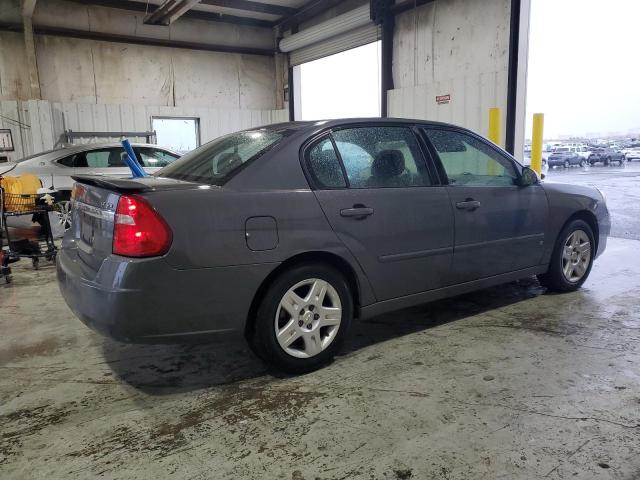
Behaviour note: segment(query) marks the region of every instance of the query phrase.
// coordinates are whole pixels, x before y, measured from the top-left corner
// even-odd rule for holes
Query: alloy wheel
[[[327,348],[335,339],[341,324],[342,316],[342,307],[338,291],[328,282],[322,279],[312,278],[299,282],[290,288],[283,296],[276,311],[274,326],[276,338],[280,346],[287,354],[297,358],[309,358],[315,356]]]
[[[585,231],[579,229],[572,232],[568,237],[564,244],[562,259],[562,269],[565,279],[572,283],[579,282],[584,276],[588,270],[591,260],[591,245],[589,237]]]
[[[64,200],[56,203],[54,208],[57,217],[57,221],[59,225],[63,227],[66,232],[71,226],[71,217],[72,219],[71,210],[71,202]]]

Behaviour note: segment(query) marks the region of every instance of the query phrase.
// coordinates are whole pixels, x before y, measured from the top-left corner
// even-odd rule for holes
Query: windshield
[[[260,129],[235,133],[224,136],[207,143],[187,154],[168,166],[153,174],[159,177],[165,177],[207,184],[221,185],[228,179],[231,174],[245,164],[259,157],[279,142],[289,132],[285,130],[278,131],[265,129]]]

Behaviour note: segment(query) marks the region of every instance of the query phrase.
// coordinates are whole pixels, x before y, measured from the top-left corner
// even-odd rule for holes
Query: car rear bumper
[[[76,316],[87,326],[105,336],[124,342],[161,342],[184,336],[201,336],[226,333],[242,334],[253,298],[263,280],[278,264],[267,264],[184,270],[177,270],[168,265],[163,258],[145,259],[132,259],[115,256],[107,257],[95,273],[79,258],[75,247],[68,246],[59,251],[57,259],[57,275],[60,290],[67,304]]]

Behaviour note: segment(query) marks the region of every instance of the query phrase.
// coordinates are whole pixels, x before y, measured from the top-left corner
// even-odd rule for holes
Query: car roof
[[[34,160],[42,161],[45,160],[55,160],[76,153],[107,148],[122,147],[121,143],[117,142],[106,142],[104,143],[93,143],[87,144],[71,145],[33,155],[28,159],[23,162],[28,162]],[[154,144],[136,143],[130,143],[134,147],[146,147],[160,149],[174,154],[179,156],[179,154],[169,149]],[[22,163],[19,159],[18,163]]]
[[[425,125],[453,127],[459,129],[465,129],[456,125],[435,121],[405,118],[385,117],[355,117],[353,118],[333,119],[325,120],[303,121],[286,122],[264,126],[263,128],[285,129],[296,130],[316,130],[318,127],[327,128],[365,123],[374,125],[377,124],[391,124],[395,123],[402,124],[420,124]]]

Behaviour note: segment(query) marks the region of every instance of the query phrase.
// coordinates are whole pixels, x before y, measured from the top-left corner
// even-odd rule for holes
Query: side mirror
[[[525,166],[522,170],[522,172],[519,183],[519,186],[528,186],[538,184],[540,180],[536,172],[529,167]]]

